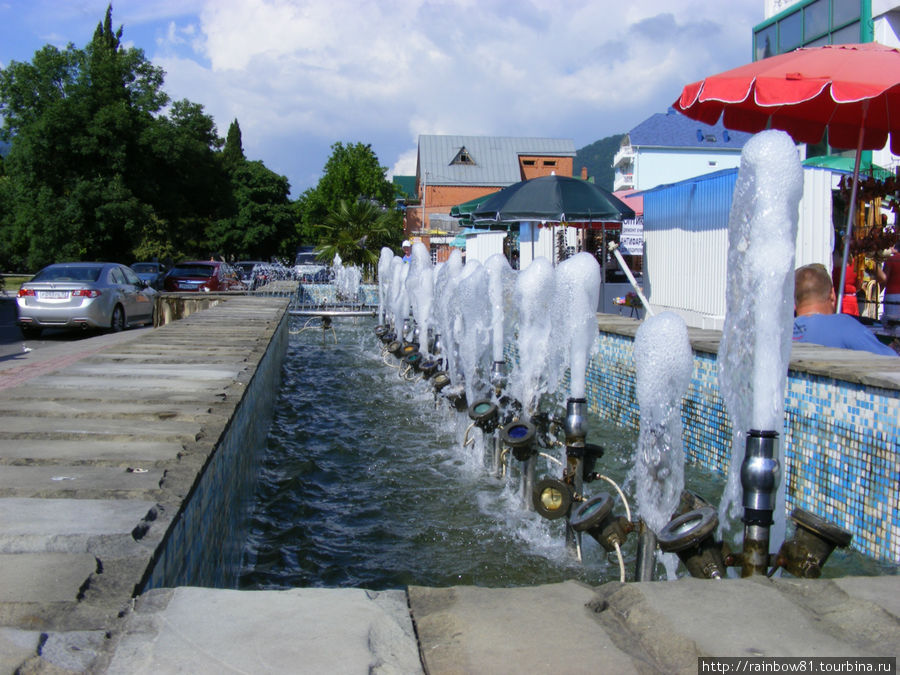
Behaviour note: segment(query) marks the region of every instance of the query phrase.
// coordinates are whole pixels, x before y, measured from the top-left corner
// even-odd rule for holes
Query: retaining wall
[[[158,550],[152,569],[142,589],[182,586],[204,586],[220,588],[237,588],[243,544],[247,537],[248,509],[252,505],[267,433],[281,384],[281,369],[287,349],[289,315],[284,314],[219,441],[169,529],[165,541]]]
[[[788,511],[798,506],[834,522],[853,533],[852,547],[878,560],[900,564],[900,397],[895,383],[900,379],[900,358],[893,364],[890,358],[808,345],[794,345],[785,395],[784,475]],[[691,382],[682,404],[683,436],[687,460],[725,475],[731,456],[732,428],[718,387],[716,355],[719,332],[690,330],[695,360]],[[639,419],[633,360],[633,336],[640,322],[600,314],[599,353],[590,360],[587,382],[588,409],[622,427],[637,430]]]

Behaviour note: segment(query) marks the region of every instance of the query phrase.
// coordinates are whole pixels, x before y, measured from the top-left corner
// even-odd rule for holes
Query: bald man
[[[877,355],[898,356],[895,351],[878,340],[873,333],[852,316],[844,314],[834,314],[836,297],[831,276],[823,264],[812,264],[798,268],[795,272],[795,317],[793,329],[793,342],[820,344],[824,346],[867,351]]]

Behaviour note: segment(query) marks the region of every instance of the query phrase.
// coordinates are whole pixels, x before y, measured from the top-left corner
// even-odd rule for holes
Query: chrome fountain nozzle
[[[564,430],[567,446],[583,446],[587,435],[587,404],[586,399],[580,398],[568,398],[566,406],[566,417],[564,423]]]
[[[776,498],[776,493],[780,478],[780,467],[776,454],[777,432],[769,430],[750,430],[746,442],[746,450],[740,473],[743,492],[744,518],[744,537],[742,559],[742,576],[747,577],[756,574],[767,574],[769,562],[769,535]]]
[[[505,362],[501,361],[494,361],[492,364],[490,374],[490,382],[494,387],[499,389],[503,386],[505,378]]]
[[[775,444],[779,435],[774,431],[750,430],[746,441],[746,450],[740,473],[743,492],[743,507],[751,511],[768,511],[770,519],[775,507],[775,497],[780,478],[780,466],[775,453]]]

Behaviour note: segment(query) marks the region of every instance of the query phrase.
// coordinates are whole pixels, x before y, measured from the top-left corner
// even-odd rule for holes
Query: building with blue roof
[[[655,114],[634,128],[623,138],[621,146],[614,158],[613,165],[615,169],[614,190],[645,190],[656,186],[739,166],[741,150],[752,134],[725,129],[721,122],[709,126],[693,120],[670,108],[666,113]]]

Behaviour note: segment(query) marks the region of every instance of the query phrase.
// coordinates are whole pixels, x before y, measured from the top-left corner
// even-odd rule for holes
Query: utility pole
[[[422,191],[422,208],[421,231],[425,231],[426,201],[427,175],[427,170],[423,172]]]

